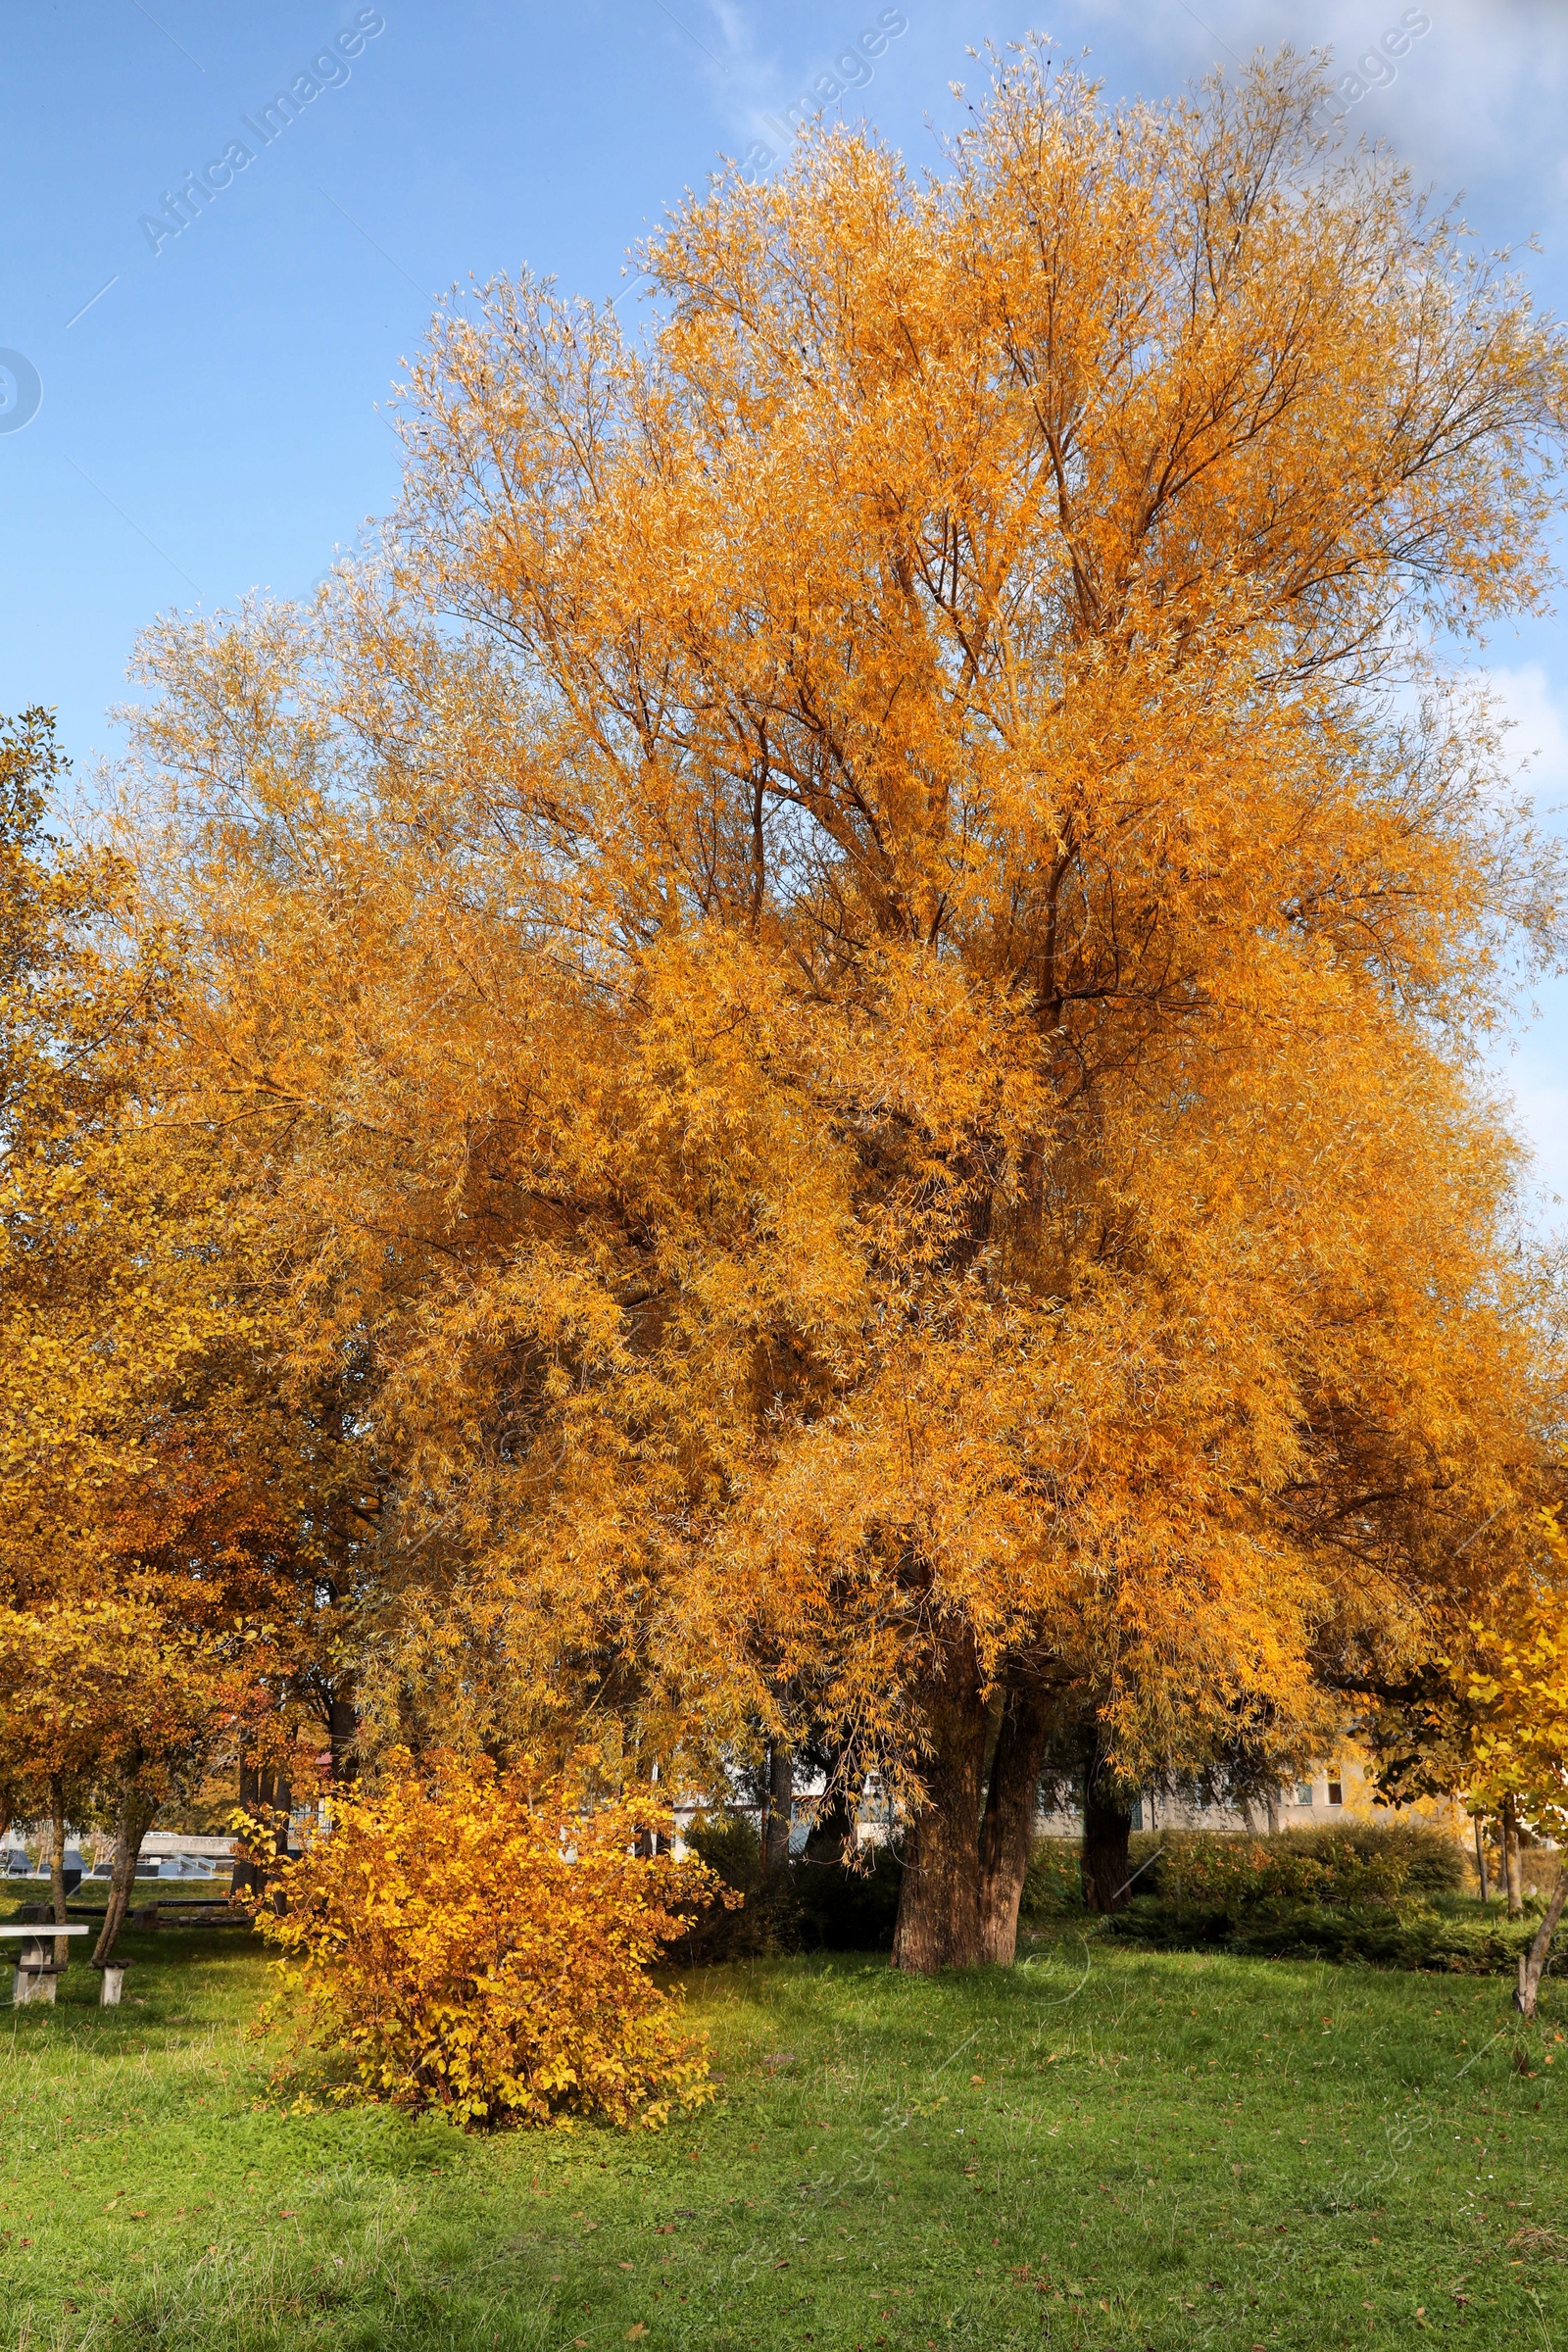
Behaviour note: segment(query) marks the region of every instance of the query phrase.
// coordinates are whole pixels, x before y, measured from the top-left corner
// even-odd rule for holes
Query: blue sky
[[[443,287],[526,265],[593,297],[620,291],[626,251],[724,153],[740,155],[865,31],[879,53],[841,110],[867,118],[921,165],[960,108],[949,85],[978,77],[967,48],[1040,29],[1090,60],[1113,91],[1159,94],[1260,44],[1332,45],[1342,74],[1381,48],[1385,61],[1347,113],[1348,128],[1383,140],[1440,191],[1465,190],[1467,219],[1488,246],[1541,241],[1519,264],[1547,307],[1568,310],[1568,11],[1561,0],[916,0],[886,10],[875,0],[583,0],[571,11],[517,0],[0,0],[8,71],[0,100],[0,169],[11,230],[0,274],[0,379],[1,710],[52,703],[79,774],[117,745],[109,717],[137,629],[160,609],[229,604],[253,586],[301,594],[396,492],[398,446],[379,409]],[[1568,618],[1500,634],[1483,657],[1544,808],[1568,803]],[[1500,1066],[1549,1191],[1568,1195],[1568,987],[1543,991],[1542,1013]],[[165,197],[215,161],[205,208],[174,235],[156,227]],[[303,75],[319,85],[286,124],[260,112]],[[213,191],[234,140],[253,157]]]

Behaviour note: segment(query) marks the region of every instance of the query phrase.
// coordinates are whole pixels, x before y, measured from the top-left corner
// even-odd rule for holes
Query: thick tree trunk
[[[1127,1900],[1130,1876],[1129,1853],[1131,1811],[1096,1754],[1091,1756],[1085,1768],[1084,1826],[1081,1868],[1085,1904],[1090,1910],[1106,1914],[1122,1908]]]
[[[928,1798],[908,1827],[893,1954],[894,1966],[916,1974],[975,1965],[981,1958],[979,1885],[979,1820],[989,1726],[974,1642],[966,1628],[953,1637],[940,1676],[926,1688],[925,1706],[931,1747],[922,1767]]]
[[[66,1926],[68,1917],[64,1860],[66,1833],[64,1788],[59,1776],[52,1776],[49,1782],[51,1848],[50,1871],[53,1920],[60,1926]],[[67,1967],[70,1955],[70,1943],[66,1937],[55,1937],[53,1945],[54,1966],[59,1969]]]
[[[92,1954],[93,1966],[110,1965],[129,1906],[141,1842],[156,1818],[157,1805],[134,1788],[123,1788],[118,1813],[116,1838],[104,1923]]]
[[[981,1958],[1010,1967],[1015,1957],[1019,1906],[1033,1839],[1041,1768],[1051,1722],[1047,1695],[1034,1688],[1009,1693],[992,1760],[979,1846],[979,1930]]]
[[[1508,1919],[1515,1920],[1523,1917],[1522,1860],[1515,1803],[1512,1795],[1503,1798],[1501,1824],[1504,1852],[1504,1866]]]
[[[762,1856],[764,1870],[769,1873],[781,1871],[788,1863],[793,1802],[793,1752],[782,1740],[774,1740],[769,1746],[767,1800],[763,1826]]]

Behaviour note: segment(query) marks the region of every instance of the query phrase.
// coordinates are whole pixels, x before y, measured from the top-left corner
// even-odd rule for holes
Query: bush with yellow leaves
[[[286,1954],[281,1990],[264,2009],[260,2032],[293,2012],[295,2043],[274,2081],[338,2099],[368,2097],[412,2111],[435,2109],[467,2128],[559,2124],[580,2115],[657,2129],[674,2108],[711,2097],[704,2043],[680,2031],[678,2000],[654,1984],[648,1967],[710,1902],[733,1899],[702,1863],[647,1852],[669,1814],[646,1799],[590,1803],[588,1771],[553,1778],[445,1754],[421,1761],[400,1751],[373,1794],[338,1792],[302,1857],[274,1871],[269,1900],[252,1905],[263,1934]]]

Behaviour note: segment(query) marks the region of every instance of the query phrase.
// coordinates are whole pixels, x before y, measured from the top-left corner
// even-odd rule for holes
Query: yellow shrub
[[[463,2125],[543,2124],[588,2114],[657,2129],[674,2106],[710,2097],[704,2044],[680,2032],[677,2002],[653,1984],[648,1965],[722,1888],[701,1862],[634,1856],[637,1833],[669,1826],[667,1810],[633,1800],[587,1808],[577,1787],[445,1755],[416,1769],[405,1752],[372,1796],[342,1792],[330,1801],[329,1826],[272,1879],[287,1903],[283,1916],[257,1904],[258,1925],[288,1955],[282,1991],[264,2013],[264,2028],[283,2009],[296,2012],[295,2051],[279,2080],[315,2076],[333,2097],[370,2096],[412,2110],[435,2107]]]

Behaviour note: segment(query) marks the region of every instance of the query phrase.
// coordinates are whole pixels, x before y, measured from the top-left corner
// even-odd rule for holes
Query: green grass
[[[497,2347],[1333,2347],[1460,2340],[1487,2352],[1561,2352],[1568,2341],[1568,1998],[1548,1984],[1542,2031],[1521,2042],[1499,1983],[1134,1948],[1063,1927],[1042,1937],[1027,1968],[932,1983],[900,1979],[874,1959],[760,1962],[699,1974],[689,1990],[722,2077],[718,2105],[659,2137],[593,2131],[478,2140],[369,2109],[295,2118],[260,2104],[261,2055],[243,2034],[266,1966],[243,1934],[187,1928],[133,1936],[125,2007],[97,2011],[93,1973],[74,1963],[56,2008],[12,2012],[0,2057],[0,2343],[25,2347],[362,2347],[487,2352]]]

